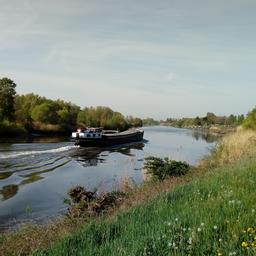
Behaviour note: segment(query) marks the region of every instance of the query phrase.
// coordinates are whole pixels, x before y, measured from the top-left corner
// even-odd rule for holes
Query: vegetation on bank
[[[201,117],[197,116],[196,118],[182,118],[180,119],[168,118],[162,123],[164,124],[176,127],[185,128],[205,127],[204,128],[215,126],[217,127],[219,126],[223,127],[224,126],[228,127],[232,126],[234,127],[243,124],[245,117],[244,115],[237,115],[237,116],[232,114],[229,116],[217,116],[213,113],[209,112],[205,115],[207,116]]]
[[[97,216],[71,219],[67,218],[46,227],[36,227],[25,229],[13,234],[2,236],[0,244],[0,255],[25,255],[33,253],[39,255],[172,255],[254,255],[254,241],[256,200],[254,193],[256,178],[256,168],[255,151],[256,131],[241,131],[223,138],[211,155],[203,160],[199,164],[184,175],[177,177],[170,177],[162,181],[147,182],[140,186],[129,189],[125,198],[112,208]],[[46,251],[38,249],[48,248]]]
[[[114,218],[92,222],[78,231],[54,244],[49,250],[35,253],[35,255],[149,255],[255,255],[256,245],[255,235],[256,231],[255,223],[256,211],[256,200],[254,194],[256,179],[256,159],[247,159],[225,167],[215,169],[213,173],[209,173],[202,179],[197,179],[191,183],[179,186],[166,193],[162,193],[157,197],[118,215]]]
[[[125,117],[120,113],[113,110],[107,107],[97,106],[99,107],[86,107],[82,109],[77,105],[59,99],[55,100],[48,99],[32,93],[24,95],[16,95],[16,85],[10,78],[2,78],[0,81],[0,135],[17,135],[31,132],[45,134],[62,134],[66,133],[68,134],[77,127],[92,126],[100,126],[106,129],[113,129],[124,130],[133,127],[142,126],[142,120],[131,116]]]

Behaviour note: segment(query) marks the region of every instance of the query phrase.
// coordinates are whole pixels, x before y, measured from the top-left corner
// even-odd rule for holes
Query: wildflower
[[[183,228],[184,233],[186,230],[186,228]]]
[[[256,212],[255,211],[255,209],[252,209],[252,213]]]
[[[249,232],[253,231],[253,228],[249,227],[247,230],[247,232]]]
[[[197,231],[200,232],[201,232],[201,228],[198,228]]]
[[[215,224],[213,228],[216,230],[217,228],[217,226]]]
[[[167,225],[170,226],[171,224],[169,221]]]
[[[178,220],[178,218],[175,218],[176,223]]]
[[[171,247],[172,245],[172,243],[170,242],[168,242],[168,247]]]
[[[241,246],[245,248],[248,247],[248,243],[244,241],[243,241],[241,245],[243,245]]]
[[[222,242],[222,239],[220,237],[219,242]]]
[[[222,256],[222,253],[220,252],[217,253],[218,256]]]
[[[201,226],[203,227],[205,225],[202,221]]]
[[[191,246],[192,242],[192,238],[190,237],[188,240],[188,244],[190,244]]]

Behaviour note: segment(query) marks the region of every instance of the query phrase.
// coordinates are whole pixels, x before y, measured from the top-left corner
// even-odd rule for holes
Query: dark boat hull
[[[137,131],[135,132],[125,133],[111,134],[106,134],[101,137],[103,138],[81,138],[75,139],[75,144],[84,147],[107,147],[112,146],[129,143],[133,142],[142,141],[143,139],[144,131]]]

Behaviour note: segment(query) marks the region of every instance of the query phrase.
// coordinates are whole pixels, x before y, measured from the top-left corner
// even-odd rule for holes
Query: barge
[[[130,129],[126,131],[121,132],[109,130],[104,130],[101,128],[86,128],[84,129],[79,129],[75,132],[72,133],[72,139],[75,143],[75,145],[78,145],[84,147],[106,147],[135,142],[142,141],[143,139],[144,131],[141,129]]]

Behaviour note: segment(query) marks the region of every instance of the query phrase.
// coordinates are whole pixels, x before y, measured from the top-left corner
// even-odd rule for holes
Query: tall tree
[[[2,119],[6,119],[10,121],[13,121],[15,118],[15,112],[14,103],[16,92],[15,87],[16,89],[16,84],[10,79],[5,77],[5,78],[0,79],[0,110],[2,118]]]

